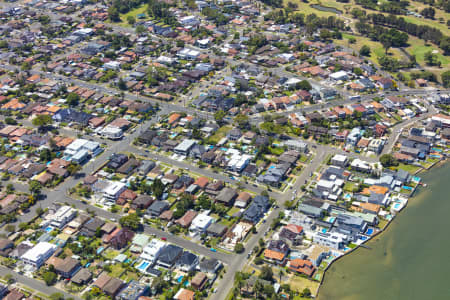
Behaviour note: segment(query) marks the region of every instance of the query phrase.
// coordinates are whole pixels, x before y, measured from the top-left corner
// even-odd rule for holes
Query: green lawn
[[[128,24],[127,19],[128,16],[132,16],[137,20],[138,20],[137,16],[139,14],[145,13],[146,14],[146,18],[140,19],[139,20],[145,20],[149,19],[147,15],[147,12],[148,4],[144,4],[137,8],[132,10],[125,14],[121,14],[120,18],[123,21],[116,24],[125,27],[129,27],[132,25]]]
[[[356,192],[358,190],[358,186],[355,183],[351,182],[346,182],[343,188],[344,191],[352,192]]]
[[[336,40],[335,43],[352,48],[356,52],[358,53],[362,46],[365,45],[369,46],[371,50],[370,58],[374,63],[378,64],[378,57],[384,56],[385,51],[381,43],[373,41],[368,38],[344,33],[342,40]],[[404,54],[398,49],[394,48],[389,50],[389,55],[394,58],[399,59],[405,59]],[[348,40],[351,38],[355,38],[357,42],[350,44]]]
[[[233,128],[230,126],[224,126],[220,128],[212,135],[212,136],[208,138],[208,142],[213,144],[217,144],[222,138],[226,136],[226,134]]]
[[[413,165],[411,165],[400,163],[398,167],[396,168],[399,169],[404,170],[412,174],[416,172],[416,171],[420,169],[421,168]]]
[[[429,46],[425,45],[425,43],[421,40],[417,38],[410,37],[409,44],[412,46],[410,46],[405,49],[409,54],[417,56],[416,57],[416,59],[419,64],[425,67],[426,67],[424,59],[424,56],[426,52],[437,50],[440,52],[436,54],[440,62],[441,62],[443,68],[449,67],[450,63],[450,59],[448,56],[444,56],[441,51],[437,47],[429,45]]]

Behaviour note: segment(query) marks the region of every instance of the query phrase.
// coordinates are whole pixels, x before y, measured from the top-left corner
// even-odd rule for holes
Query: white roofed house
[[[21,260],[27,265],[31,266],[35,268],[40,268],[49,257],[56,251],[57,247],[56,245],[46,242],[40,242],[21,256]]]
[[[76,210],[73,208],[69,206],[61,206],[55,213],[51,214],[49,214],[45,217],[46,223],[56,228],[62,229],[60,228],[62,228],[74,218],[75,218],[76,214]]]
[[[214,218],[211,217],[203,213],[202,214],[198,214],[192,221],[189,229],[192,235],[200,234],[206,232],[206,229],[214,222]]]
[[[141,259],[145,261],[152,263],[156,262],[156,261],[161,253],[167,245],[166,243],[160,240],[154,239],[153,239],[145,246],[140,256]]]
[[[121,182],[111,181],[110,180],[109,185],[107,185],[103,190],[103,198],[109,202],[113,202],[114,203],[119,196],[126,188],[126,184]]]

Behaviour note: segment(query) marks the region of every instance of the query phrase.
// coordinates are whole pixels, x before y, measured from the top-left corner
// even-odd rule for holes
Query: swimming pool
[[[99,254],[103,252],[104,248],[105,247],[101,247],[97,249],[96,253]]]
[[[395,203],[393,206],[393,208],[397,210],[401,208],[402,205],[399,203]]]
[[[322,233],[327,233],[327,229],[323,228],[325,229],[322,229]]]
[[[368,235],[372,235],[374,231],[373,228],[369,228],[367,229],[365,234]]]
[[[136,268],[141,271],[145,271],[149,265],[151,263],[144,261]]]
[[[53,229],[54,228],[49,226],[44,229],[47,233],[50,233]]]
[[[184,276],[182,275],[178,277],[177,282],[180,283],[183,281]]]

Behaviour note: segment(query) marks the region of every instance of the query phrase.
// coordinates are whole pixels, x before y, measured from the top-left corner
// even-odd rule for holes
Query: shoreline
[[[365,241],[356,247],[348,251],[342,255],[330,262],[324,270],[323,275],[321,279],[314,299],[317,299],[326,276],[328,269],[336,262],[342,258],[347,256],[354,252],[357,248],[358,249],[381,234],[387,231],[391,224],[396,218],[397,215],[385,224],[383,229],[374,234],[371,238]],[[449,161],[447,157],[446,158],[438,161],[433,164],[427,168],[422,168],[416,171],[413,175],[417,175],[418,174],[432,171],[433,168],[439,167],[443,165]],[[396,214],[400,214],[403,210],[407,208],[410,199],[414,198],[414,195],[419,185],[417,185],[413,190],[410,195],[407,202],[403,208]]]

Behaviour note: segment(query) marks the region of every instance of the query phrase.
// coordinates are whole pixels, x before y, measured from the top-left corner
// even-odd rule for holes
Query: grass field
[[[132,27],[130,26],[132,25],[128,24],[127,19],[128,16],[133,16],[137,21],[137,15],[144,13],[147,15],[147,12],[148,4],[144,4],[137,8],[128,12],[128,13],[120,15],[121,21],[116,24],[125,27]],[[147,17],[143,19],[140,20],[145,20],[150,19]]]
[[[442,53],[441,49],[433,45],[425,45],[424,41],[417,38],[413,37],[410,36],[409,41],[410,46],[405,49],[409,54],[417,56],[416,57],[416,59],[419,64],[425,67],[424,56],[426,52],[431,51],[437,50],[440,52],[437,55],[443,69],[449,67],[450,65],[450,59],[448,56],[444,56]]]
[[[304,288],[309,288],[311,292],[315,295],[319,286],[319,282],[310,280],[306,278],[300,276],[292,275],[289,281],[290,286],[291,284],[291,289],[294,290],[301,292]]]
[[[371,52],[370,58],[374,63],[378,64],[378,57],[383,56],[385,52],[384,48],[382,46],[380,42],[372,41],[368,38],[344,33],[342,40],[335,40],[336,44],[340,44],[340,45],[352,48],[357,54],[363,45],[370,46]],[[399,59],[406,59],[405,55],[399,50],[394,48],[389,50],[390,56]],[[347,41],[352,37],[356,39],[356,42],[353,44],[351,44]]]

